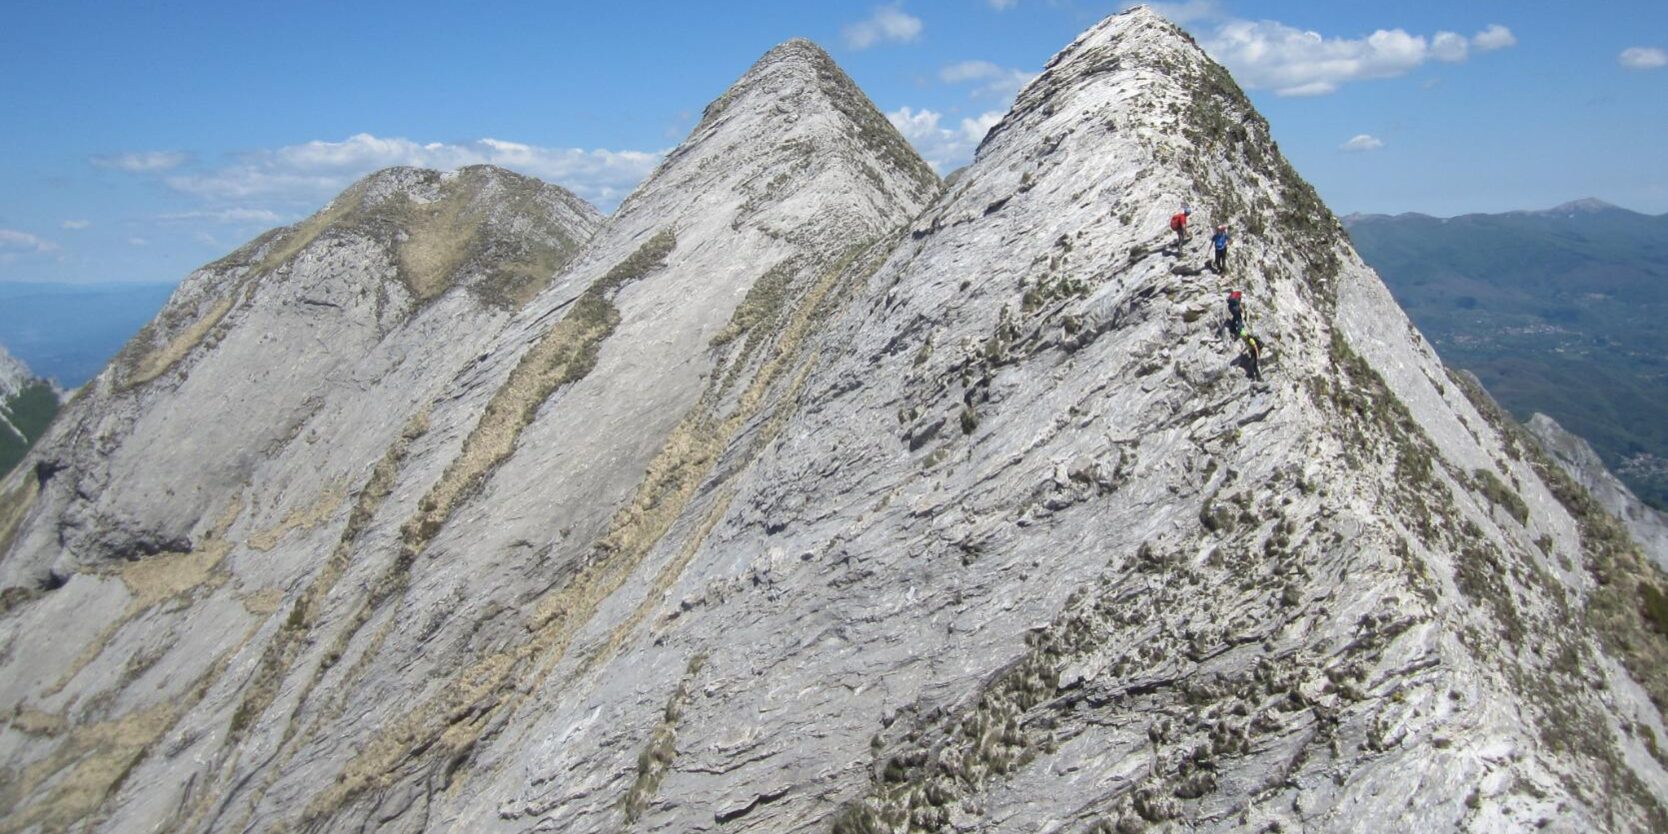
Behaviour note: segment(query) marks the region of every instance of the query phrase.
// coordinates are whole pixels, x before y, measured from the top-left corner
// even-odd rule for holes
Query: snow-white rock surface
[[[0,345],[0,398],[13,396],[21,390],[30,380],[34,379],[34,375],[23,362],[10,354],[4,347]]]
[[[1666,581],[1567,478],[1442,366],[1274,143],[1229,76],[1171,24],[1141,8],[1099,23],[1053,59],[946,189],[819,48],[794,40],[764,56],[547,287],[494,325],[437,320],[395,361],[405,384],[364,396],[361,410],[322,409],[292,437],[244,448],[246,465],[199,462],[219,491],[179,513],[138,493],[209,483],[181,458],[148,453],[167,479],[101,484],[99,496],[58,496],[54,474],[10,533],[0,651],[0,830],[321,831],[1651,831],[1667,825],[1660,703],[1668,694],[1668,644],[1649,619]],[[188,419],[179,393],[202,377],[195,420],[219,413],[204,398],[235,371],[196,364],[178,388],[132,406],[125,420]],[[1205,234],[1171,249],[1165,220],[1185,203],[1198,230],[1226,222],[1235,234],[1227,275],[1206,269]],[[1225,290],[1242,288],[1265,352],[1260,383],[1221,326]],[[228,325],[215,352],[242,339],[285,354],[322,339],[290,322]],[[72,501],[125,508],[135,529],[188,531],[112,553],[106,518],[68,513]],[[363,253],[329,250],[320,277],[364,268]],[[92,427],[53,448],[98,449]],[[206,286],[175,301],[210,307],[221,297]],[[130,431],[96,454],[135,454]],[[342,338],[326,354],[376,355]],[[52,591],[23,586],[53,564]]]

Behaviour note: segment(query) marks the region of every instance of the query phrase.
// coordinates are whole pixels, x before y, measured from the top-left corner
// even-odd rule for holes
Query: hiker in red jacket
[[[1175,214],[1170,218],[1170,229],[1176,233],[1176,247],[1179,255],[1183,243],[1188,239],[1187,223],[1191,213],[1190,209],[1185,209]]]

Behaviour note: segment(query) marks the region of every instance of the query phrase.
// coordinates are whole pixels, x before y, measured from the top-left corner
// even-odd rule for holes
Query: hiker
[[[1241,292],[1237,290],[1231,290],[1227,298],[1227,305],[1229,317],[1228,325],[1230,336],[1237,339],[1244,328],[1244,311]]]
[[[1245,346],[1245,357],[1250,378],[1254,381],[1261,382],[1260,365],[1262,346],[1260,339],[1247,328],[1241,330],[1240,334]]]
[[[1180,212],[1174,214],[1170,220],[1170,229],[1176,233],[1176,243],[1177,253],[1180,254],[1182,245],[1187,241],[1187,223],[1191,213],[1191,209],[1185,208]]]
[[[1227,226],[1223,224],[1216,227],[1215,233],[1211,239],[1214,249],[1214,268],[1217,273],[1221,274],[1225,273],[1227,253],[1230,237],[1227,230]]]

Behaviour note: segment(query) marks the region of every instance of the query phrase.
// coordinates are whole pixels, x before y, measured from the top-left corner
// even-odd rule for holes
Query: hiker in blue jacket
[[[1220,275],[1225,272],[1228,247],[1230,240],[1226,224],[1216,227],[1215,233],[1211,239],[1214,250],[1214,269]]]

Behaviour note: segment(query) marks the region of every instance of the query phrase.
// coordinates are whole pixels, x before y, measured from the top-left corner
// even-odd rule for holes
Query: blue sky
[[[361,174],[395,163],[442,168],[489,161],[557,182],[609,211],[692,126],[703,108],[772,45],[797,35],[821,42],[942,173],[966,162],[984,129],[1005,111],[1016,90],[1079,32],[1127,4],[1113,0],[904,0],[900,2],[408,3],[245,4],[174,2],[12,4],[0,35],[0,281],[173,281],[263,231],[307,216]],[[1386,3],[1193,1],[1154,4],[1182,24],[1248,88],[1286,154],[1335,211],[1457,213],[1538,208],[1589,195],[1652,214],[1668,211],[1668,5],[1642,0],[1589,6],[1497,0]]]

